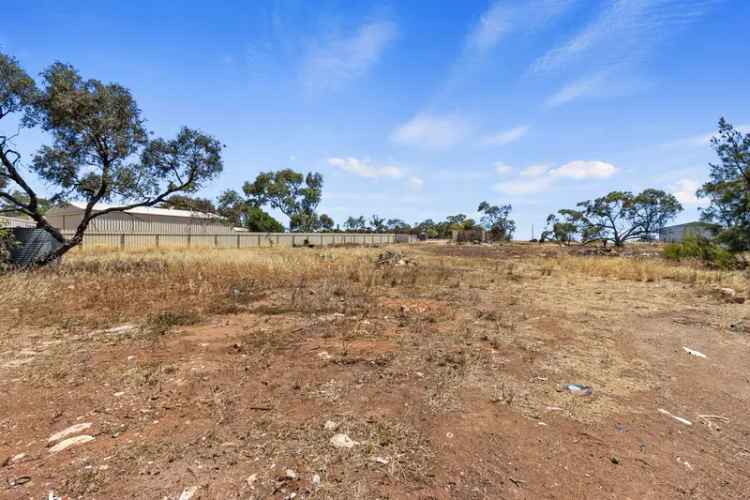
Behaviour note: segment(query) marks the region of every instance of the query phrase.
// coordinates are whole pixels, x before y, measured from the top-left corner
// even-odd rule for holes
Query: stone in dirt
[[[341,433],[334,435],[330,440],[331,445],[337,448],[348,448],[348,449],[352,448],[359,443],[351,439],[348,435]]]
[[[339,426],[339,424],[331,420],[329,420],[325,422],[324,427],[325,430],[335,431]]]
[[[73,446],[86,443],[94,440],[95,438],[89,435],[80,435],[61,441],[54,446],[49,449],[49,453],[54,454]]]
[[[91,422],[76,424],[54,434],[48,438],[48,443],[55,442],[72,435],[80,433],[86,430],[92,426]]]
[[[178,500],[190,500],[195,494],[198,490],[198,486],[193,486],[189,488],[184,489]]]

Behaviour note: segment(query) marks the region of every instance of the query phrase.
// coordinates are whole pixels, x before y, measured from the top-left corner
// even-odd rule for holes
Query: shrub
[[[10,251],[15,242],[13,238],[13,233],[8,229],[0,228],[0,272],[8,267],[9,267]]]
[[[677,243],[671,243],[665,246],[663,252],[664,257],[673,260],[695,260],[700,261],[709,266],[724,269],[730,269],[738,267],[739,262],[731,252],[723,247],[705,238],[690,235],[681,242]]]

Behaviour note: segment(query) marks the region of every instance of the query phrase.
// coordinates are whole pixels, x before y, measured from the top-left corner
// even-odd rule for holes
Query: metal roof
[[[171,217],[213,219],[221,220],[223,217],[213,214],[196,211],[184,210],[167,208],[147,207],[138,207],[124,211],[125,213],[147,215],[152,215],[167,216]],[[114,207],[118,205],[95,204],[93,211],[97,212]],[[67,205],[82,210],[86,209],[86,203],[80,202],[68,202]]]
[[[0,216],[0,227],[10,228],[17,227],[35,227],[34,221],[27,219],[15,218]]]

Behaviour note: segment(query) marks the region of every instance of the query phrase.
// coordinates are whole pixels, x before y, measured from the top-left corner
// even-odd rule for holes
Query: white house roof
[[[176,217],[197,219],[195,218],[210,219],[224,219],[220,215],[213,214],[195,211],[166,208],[148,207],[138,207],[124,211],[125,213],[147,215],[154,215]],[[80,202],[68,202],[67,205],[83,211],[86,207],[86,203]],[[98,212],[118,205],[95,204],[93,211]]]

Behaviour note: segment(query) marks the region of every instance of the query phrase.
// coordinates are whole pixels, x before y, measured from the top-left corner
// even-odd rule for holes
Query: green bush
[[[0,228],[0,271],[5,269],[9,266],[10,248],[15,244],[12,233],[9,229]]]
[[[662,251],[665,258],[673,260],[695,260],[700,261],[709,266],[724,269],[729,269],[736,268],[739,263],[732,252],[713,242],[705,238],[690,235],[686,237],[682,242],[667,244]]]

